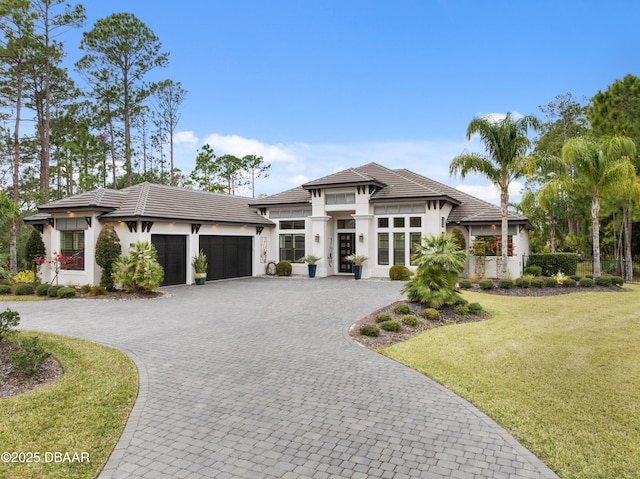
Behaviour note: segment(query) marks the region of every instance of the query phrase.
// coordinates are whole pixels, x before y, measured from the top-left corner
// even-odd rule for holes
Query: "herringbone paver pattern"
[[[468,403],[414,371],[354,344],[347,335],[349,325],[376,309],[399,299],[401,284],[382,281],[356,281],[344,278],[309,279],[254,278],[164,289],[171,296],[156,300],[132,301],[76,300],[11,305],[22,314],[22,327],[82,337],[120,348],[130,354],[140,369],[140,394],[124,434],[99,478],[175,478],[182,479],[215,478],[354,479],[375,478],[403,479],[416,477],[469,479],[486,478],[551,478],[556,476],[501,428]]]

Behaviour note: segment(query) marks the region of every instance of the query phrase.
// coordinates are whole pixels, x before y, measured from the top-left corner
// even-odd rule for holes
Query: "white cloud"
[[[466,193],[494,204],[500,205],[500,193],[498,188],[492,184],[485,185],[469,184],[458,184],[455,188]],[[522,196],[522,191],[524,186],[521,182],[514,181],[509,186],[509,203],[518,203]]]
[[[295,160],[295,156],[289,152],[281,145],[268,145],[258,140],[245,138],[238,135],[224,135],[212,134],[205,138],[203,144],[208,144],[213,148],[217,155],[230,154],[240,157],[251,154],[263,157],[266,163],[283,162],[290,162]]]
[[[287,182],[295,186],[299,186],[310,181],[311,180],[307,177],[303,175],[297,175],[292,177],[288,178]]]
[[[193,131],[179,131],[174,134],[173,138],[174,144],[184,144],[194,149],[197,145],[199,140],[195,135]]]
[[[504,120],[506,117],[506,113],[479,113],[477,116],[484,118],[493,123]],[[511,111],[511,115],[514,120],[517,120],[525,116],[516,111]]]

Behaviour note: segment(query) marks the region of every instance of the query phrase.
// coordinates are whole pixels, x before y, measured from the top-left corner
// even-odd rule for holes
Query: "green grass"
[[[7,301],[42,301],[46,299],[47,298],[43,296],[29,295],[20,296],[12,295],[0,295],[0,302]]]
[[[470,401],[514,434],[522,444],[539,457],[563,478],[638,478],[640,468],[640,286],[626,286],[630,293],[606,293],[584,292],[568,295],[531,298],[499,296],[465,292],[463,296],[471,302],[478,302],[494,316],[486,321],[432,329],[408,341],[386,348],[384,354],[429,376]]]
[[[7,451],[41,453],[41,463],[24,464],[0,462],[0,478],[62,478],[66,479],[77,478],[89,479],[96,476],[103,466],[121,434],[136,397],[138,388],[136,367],[125,354],[113,349],[82,340],[42,333],[28,332],[38,336],[47,350],[60,360],[66,373],[55,381],[25,394],[0,400],[0,452]],[[44,463],[44,452],[88,452],[90,462]]]

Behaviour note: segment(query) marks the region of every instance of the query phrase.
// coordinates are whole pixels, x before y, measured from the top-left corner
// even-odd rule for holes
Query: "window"
[[[411,232],[410,234],[409,232],[410,240],[410,255],[414,255],[416,252],[416,245],[419,245],[421,242],[421,233],[417,232]]]
[[[472,253],[476,256],[502,256],[501,247],[501,236],[476,236],[471,247],[470,248]],[[512,235],[508,235],[508,256],[513,256],[514,254]]]
[[[381,228],[388,228],[389,226],[389,218],[378,218],[378,227]]]
[[[355,193],[331,193],[325,195],[325,203],[328,205],[353,204],[355,203]]]
[[[403,228],[405,225],[405,218],[403,217],[394,217],[393,220],[393,224],[394,228]]]
[[[410,217],[409,220],[409,226],[412,227],[420,227],[422,226],[421,221],[422,217]]]
[[[338,219],[337,222],[337,229],[355,229],[356,225],[356,223],[355,219]]]
[[[68,231],[61,231],[61,254],[63,258],[61,262],[61,268],[68,270],[84,270],[84,249],[85,245],[84,238],[84,230],[72,230]]]
[[[305,229],[305,220],[280,220],[279,225],[280,229]]]
[[[389,265],[389,233],[378,233],[378,264],[383,265]]]
[[[289,261],[293,263],[299,263],[302,258],[305,257],[305,234],[280,234],[279,239],[280,261]]]
[[[394,233],[393,247],[394,249],[394,264],[400,264],[405,265],[405,233]]]

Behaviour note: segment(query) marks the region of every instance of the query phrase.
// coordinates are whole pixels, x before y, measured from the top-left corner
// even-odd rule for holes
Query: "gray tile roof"
[[[260,225],[274,225],[271,221],[261,216],[253,209],[249,207],[250,198],[234,196],[149,183],[146,182],[119,190],[100,189],[56,201],[39,207],[40,212],[45,213],[70,210],[89,210],[106,211],[100,218],[115,220],[160,220],[185,222]]]
[[[377,186],[377,190],[371,197],[371,202],[384,202],[416,199],[425,200],[444,199],[455,205],[447,220],[450,223],[495,222],[501,219],[500,208],[497,206],[456,189],[405,169],[392,170],[375,163],[369,163],[360,167],[352,168],[308,182],[299,187],[274,195],[253,201],[251,205],[257,207],[263,207],[296,203],[310,203],[310,195],[307,190],[315,188],[331,188],[360,185],[368,185]],[[523,216],[511,213],[508,218],[512,221],[526,223],[527,219]]]

